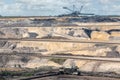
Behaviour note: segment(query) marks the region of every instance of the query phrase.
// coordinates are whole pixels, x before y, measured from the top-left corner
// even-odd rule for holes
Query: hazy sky
[[[46,15],[55,15],[67,13],[71,13],[69,12],[71,11],[65,10],[61,7],[68,7],[72,9],[72,6],[75,5],[76,5],[76,10],[79,10],[82,4],[83,6],[84,4],[84,7],[82,11],[84,13],[92,13],[106,15],[104,14],[111,15],[120,15],[120,0],[0,0],[0,14],[4,16],[38,16],[43,15],[41,16]]]

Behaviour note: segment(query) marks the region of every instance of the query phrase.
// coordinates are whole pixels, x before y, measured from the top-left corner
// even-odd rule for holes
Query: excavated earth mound
[[[29,41],[31,42],[23,41],[15,41],[17,42],[9,41],[0,41],[0,52],[1,54],[17,52],[15,53],[35,53],[39,52],[39,54],[49,55],[52,54],[65,54],[80,55],[87,56],[108,57],[112,57],[119,58],[120,56],[120,46],[118,45],[114,45],[96,44],[78,43],[52,42],[41,42]],[[93,30],[89,28],[70,28],[72,27],[64,28],[65,27],[54,28],[54,29],[50,27],[51,28],[40,27],[36,27],[34,28],[4,28],[0,29],[0,38],[34,38],[49,39],[53,39],[76,40],[100,40],[104,41],[115,40],[120,40],[117,38],[110,38],[113,37],[119,37],[119,31],[111,31]],[[47,59],[39,58],[34,56],[20,55],[19,56],[17,55],[6,56],[0,55],[1,63],[0,61],[0,65],[1,69],[3,67],[10,68],[8,67],[15,68],[38,68],[42,66],[49,66],[60,67],[62,66],[67,67],[78,66],[81,71],[101,72],[114,72],[120,74],[120,63],[104,62],[89,61],[77,60],[70,60],[72,59],[62,60],[65,62],[61,62],[64,64],[60,64],[55,60],[54,62],[54,59]]]

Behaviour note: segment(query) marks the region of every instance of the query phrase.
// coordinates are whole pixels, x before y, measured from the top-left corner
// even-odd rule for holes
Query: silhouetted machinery
[[[76,17],[81,16],[91,16],[95,14],[89,13],[81,13],[84,6],[81,6],[80,10],[77,10],[77,9],[75,5],[73,5],[73,9],[71,9],[67,7],[63,7],[63,9],[65,9],[71,12],[70,14],[64,14],[59,16],[72,16]]]
[[[71,68],[67,68],[61,67],[59,70],[59,74],[63,74],[72,75],[80,75],[81,74],[78,67],[76,66]]]

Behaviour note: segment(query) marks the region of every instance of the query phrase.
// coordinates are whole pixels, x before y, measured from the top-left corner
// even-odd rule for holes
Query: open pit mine
[[[50,75],[58,75],[54,80],[67,80],[66,78],[70,77],[71,79],[68,80],[102,80],[100,79],[107,80],[120,80],[120,17],[90,17],[92,16],[88,17],[82,16],[84,17],[16,17],[1,17],[0,20],[0,77],[4,80],[9,78],[11,80],[43,80],[41,73],[42,74],[46,74],[42,76],[48,76],[43,79],[49,80],[53,80],[53,78],[54,77],[48,77]],[[77,72],[77,74],[82,75],[81,77],[73,74]],[[51,74],[47,74],[48,72],[50,73],[51,71]],[[91,78],[90,76],[95,76]],[[108,77],[104,79],[103,77]],[[101,79],[98,78],[101,77]]]

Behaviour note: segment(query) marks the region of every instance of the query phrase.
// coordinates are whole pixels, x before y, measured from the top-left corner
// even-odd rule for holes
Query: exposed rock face
[[[120,69],[119,64],[120,66],[120,63],[110,62],[104,62],[96,61],[82,60],[73,60],[69,59],[65,61],[63,65],[64,67],[69,68],[73,67],[74,66],[78,66],[81,71],[85,71],[96,72],[115,72],[119,74],[120,74],[120,70],[118,69]],[[114,50],[108,47],[103,47],[95,48],[97,47],[93,48],[93,47],[90,49],[94,48],[93,49],[92,51],[89,49],[87,49],[86,53],[84,49],[82,52],[78,52],[79,55],[86,55],[90,56],[88,55],[95,56],[101,56],[112,57],[120,57],[120,56],[117,55],[117,56],[116,55],[116,53],[112,53],[115,51],[112,51]],[[107,55],[109,52],[113,54],[110,56]],[[118,47],[114,49],[116,52],[118,49]]]
[[[54,38],[54,36],[63,37],[70,39],[89,39],[91,37],[92,40],[111,40],[109,39],[114,40],[119,40],[120,38],[120,36],[117,35],[119,35],[119,31],[115,31],[110,32],[111,31],[108,30],[107,29],[105,33],[105,31],[92,31],[91,29],[83,28],[75,27],[77,28],[71,27],[66,27],[68,28],[62,27],[57,27],[59,28],[53,27],[46,28],[44,27],[39,27],[41,28],[36,27],[34,28],[24,28],[29,30],[27,31],[30,33],[35,33],[38,35],[35,37],[40,38],[45,37],[49,35],[53,36]],[[90,31],[92,32],[90,32],[85,31],[86,29]],[[108,31],[111,33],[110,34],[106,32]]]
[[[113,30],[113,32],[111,29],[110,35],[111,33],[110,37],[110,40],[120,40],[120,30],[115,30],[117,29]]]
[[[0,48],[3,47],[4,47],[7,42],[8,41],[0,41]]]
[[[89,37],[85,31],[83,30],[85,29],[77,28],[79,29],[73,28],[61,28],[57,27],[59,28],[53,27],[49,28],[29,28],[28,30],[29,32],[33,32],[38,34],[37,38],[39,38],[47,36],[50,34],[54,37],[54,36],[58,36],[65,37],[69,39],[74,39],[76,37],[78,39],[89,39]]]
[[[111,36],[118,37],[120,37],[120,31],[118,32],[119,31],[114,32],[116,31],[112,32],[111,31]]]
[[[120,58],[120,55],[118,51],[111,51],[107,53],[107,57],[112,58]]]
[[[1,29],[0,30],[0,37],[3,38],[22,38],[29,37],[28,31],[26,29],[14,28],[3,28]]]
[[[16,44],[18,43],[14,42],[10,42],[4,41],[0,41],[0,48],[3,49],[11,49],[12,50],[16,48]]]
[[[109,40],[110,35],[106,32],[101,31],[103,32],[99,31],[93,31],[91,34],[91,39],[94,40]]]
[[[101,48],[93,46],[92,48],[92,46],[90,47],[79,50],[74,51],[76,50],[74,50],[69,52],[69,51],[67,52],[73,54],[74,55],[78,55],[91,56],[106,56],[107,54],[107,52],[111,52],[112,50],[108,47],[104,47],[102,48],[101,46]]]
[[[47,52],[47,49],[42,48],[38,47],[18,47],[14,49],[15,52],[22,53],[29,53],[42,52]]]
[[[60,67],[60,65],[54,62],[50,61],[47,59],[33,58],[35,59],[30,60],[26,65],[25,67],[30,68],[38,68],[43,66],[47,66]]]
[[[108,62],[107,63],[103,63],[100,65],[99,66],[96,70],[96,72],[115,72],[119,74],[120,74],[120,63],[116,63]],[[108,65],[109,65],[109,66],[108,67]]]
[[[71,68],[75,66],[78,66],[81,71],[84,71],[89,72],[87,71],[94,72],[114,72],[118,74],[120,74],[120,63],[116,63],[112,62],[114,63],[110,62],[106,62],[92,61],[86,60],[88,61],[82,60],[68,60],[70,59],[66,60],[64,64],[62,65],[67,68]]]
[[[95,64],[99,62],[91,61],[81,61],[83,60],[79,61],[81,60],[76,60],[75,65],[76,63],[76,67],[77,65],[81,71],[89,71],[93,72],[94,69],[97,64]]]
[[[119,46],[113,50],[112,51],[111,46],[104,47],[98,46],[97,46],[94,44],[78,43],[52,42],[35,42],[33,41],[29,42],[23,41],[25,42],[14,42],[0,41],[0,52],[3,52],[7,51],[9,48],[9,50],[24,53],[39,52],[42,54],[55,54],[58,52],[62,54],[63,53],[69,53],[75,55],[79,55],[94,56],[98,56],[117,57],[120,53],[120,46]],[[43,59],[31,56],[24,56],[26,55],[19,56],[15,55],[17,56],[0,56],[0,67],[8,67],[31,68],[36,68],[46,66],[52,66],[59,67],[63,66],[69,68],[76,66],[78,66],[82,71],[86,71],[105,72],[113,72],[120,73],[119,68],[120,70],[120,65],[119,63],[115,63],[101,62],[92,61],[86,60],[88,61],[78,60],[73,60],[69,59],[65,61],[63,65],[61,65],[47,59]],[[33,28],[21,28],[23,29],[18,28],[14,28],[0,29],[0,38],[40,38],[48,36],[50,33],[54,38],[55,36],[60,37],[64,37],[68,39],[89,39],[91,35],[91,39],[94,40],[109,40],[110,36],[119,36],[118,33],[115,32],[111,33],[111,35],[106,32],[102,31],[91,31],[93,32],[88,34],[85,30],[86,29],[70,27],[67,28],[63,27],[59,27],[51,28],[53,27],[47,28],[44,27],[40,28],[35,27]],[[6,49],[4,50],[2,51],[2,49]],[[60,39],[59,37],[58,39]],[[109,56],[108,54],[109,52]]]
[[[0,65],[1,67],[12,68],[19,67],[20,68],[24,67],[25,63],[25,61],[23,61],[23,57],[22,56],[18,56],[14,55],[15,56],[11,55],[11,56],[4,55],[2,56],[1,54],[0,59]],[[29,56],[25,58],[27,59],[25,60],[29,60]]]
[[[33,47],[37,47],[48,50],[48,52],[55,52],[60,51],[60,52],[63,51],[67,51],[68,52],[74,50],[78,50],[88,47],[92,47],[95,45],[93,44],[86,44],[78,43],[80,44],[76,43],[69,43],[61,42],[63,43],[59,42],[51,42],[53,43],[49,42],[30,42],[32,43],[26,42],[21,42],[17,44],[18,49],[20,47],[25,47],[23,46],[28,47],[31,45]],[[52,53],[48,53],[50,54]]]
[[[120,44],[118,47],[117,45],[116,51],[119,52],[120,55]]]
[[[68,68],[74,68],[76,66],[75,61],[76,60],[70,59],[66,60],[63,64],[63,67]]]
[[[54,62],[47,59],[42,59],[41,57],[41,59],[36,57],[28,56],[24,56],[26,55],[21,56],[13,55],[15,56],[12,55],[10,56],[0,56],[0,61],[1,59],[0,66],[0,67],[9,68],[37,68],[45,66],[48,66],[58,67],[62,66]]]
[[[75,37],[79,37],[87,39],[86,38],[88,39],[89,37],[85,31],[83,30],[76,30],[73,36]]]
[[[29,33],[37,33],[39,35],[35,38],[41,38],[48,35],[50,33],[51,29],[52,28],[40,28],[42,27],[38,28],[34,27],[35,28],[27,28]]]

